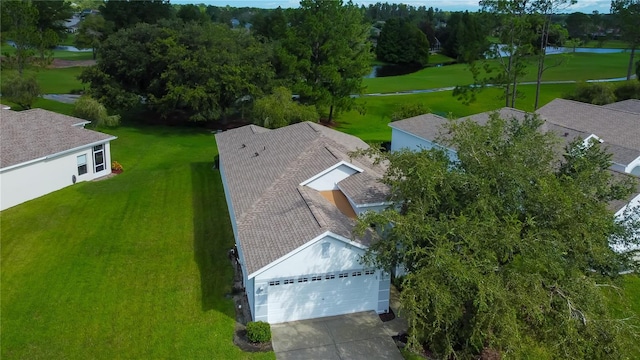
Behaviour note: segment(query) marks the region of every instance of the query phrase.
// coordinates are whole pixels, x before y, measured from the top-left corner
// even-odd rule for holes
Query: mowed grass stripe
[[[126,172],[113,178],[98,182],[82,183],[2,212],[2,359],[42,359],[213,358],[227,359],[258,358],[273,358],[273,353],[253,354],[240,352],[232,343],[235,314],[232,301],[224,296],[231,291],[232,270],[226,255],[233,242],[224,196],[218,172],[211,169],[216,149],[213,136],[206,132],[173,128],[123,128],[108,131],[120,138],[112,143],[112,157],[123,164]]]

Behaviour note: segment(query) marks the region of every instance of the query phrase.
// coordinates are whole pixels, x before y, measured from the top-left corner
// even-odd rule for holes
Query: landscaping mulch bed
[[[379,314],[380,319],[384,322],[390,321],[396,318],[395,314],[391,308],[389,308],[387,313],[385,313]]]
[[[85,67],[92,66],[96,64],[96,60],[66,60],[54,58],[52,62],[48,67],[51,68],[60,68],[81,67]]]
[[[267,343],[252,343],[247,338],[246,324],[251,320],[250,310],[244,287],[242,284],[242,273],[240,265],[231,251],[229,256],[234,270],[234,279],[232,293],[227,296],[233,297],[236,314],[236,321],[233,342],[237,347],[246,352],[264,352],[273,351],[272,343],[270,341]]]

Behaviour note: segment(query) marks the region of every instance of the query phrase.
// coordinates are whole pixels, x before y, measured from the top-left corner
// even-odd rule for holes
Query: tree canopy
[[[142,23],[130,28],[121,30],[107,38],[100,46],[97,66],[86,69],[81,76],[81,80],[90,84],[90,94],[110,109],[120,110],[141,106],[165,119],[200,121],[210,121],[223,118],[242,100],[260,94],[271,85],[273,71],[268,61],[266,48],[249,34],[232,30],[220,24],[203,24],[192,22],[186,24],[179,21],[163,25]]]
[[[253,107],[252,117],[255,124],[268,128],[277,128],[304,121],[318,122],[319,116],[314,105],[302,105],[292,99],[292,94],[289,89],[282,87],[276,87],[271,94],[256,100]]]
[[[389,165],[382,181],[391,187],[391,200],[395,206],[380,213],[368,213],[359,220],[359,231],[369,231],[376,239],[364,259],[369,263],[391,270],[401,263],[407,272],[401,284],[403,311],[409,323],[409,346],[416,349],[425,346],[440,358],[470,359],[497,352],[515,358],[607,359],[624,357],[626,350],[621,335],[632,326],[609,312],[602,287],[615,286],[618,271],[631,263],[629,254],[617,254],[609,246],[613,243],[637,244],[632,235],[638,224],[618,222],[607,206],[611,199],[626,199],[631,190],[631,180],[615,180],[609,170],[610,158],[596,141],[587,147],[580,140],[568,146],[562,157],[559,142],[553,135],[539,130],[542,121],[530,115],[521,121],[500,118],[494,113],[484,127],[470,120],[449,122],[439,143],[457,151],[453,159],[442,148],[413,152],[408,150],[376,154]]]
[[[627,80],[629,80],[633,71],[635,52],[640,44],[640,26],[638,26],[638,19],[640,19],[640,0],[613,0],[611,3],[611,11],[616,17],[621,31],[622,39],[625,40],[631,49],[627,75]]]
[[[385,22],[377,43],[376,50],[377,58],[382,61],[398,64],[418,64],[422,66],[426,65],[428,61],[430,46],[426,36],[416,25],[403,19],[391,19]]]
[[[328,108],[328,118],[331,122],[335,110],[347,109],[355,102],[351,95],[362,92],[362,77],[370,71],[370,46],[368,42],[369,26],[363,22],[363,18],[359,9],[351,3],[345,5],[340,1],[302,0],[299,8],[292,16],[288,37],[283,45],[285,51],[281,59],[286,65],[287,70],[284,74],[293,84],[293,91],[299,95],[302,101],[314,104],[318,107]]]

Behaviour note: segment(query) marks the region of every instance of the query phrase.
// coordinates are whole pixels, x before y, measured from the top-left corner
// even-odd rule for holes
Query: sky
[[[396,1],[388,0],[352,0],[358,5],[362,4],[366,5],[373,4],[377,2],[400,3],[416,6],[422,6],[438,8],[447,11],[462,11],[466,10],[473,11],[478,11],[478,0],[400,0]],[[244,7],[273,8],[280,6],[284,8],[299,7],[299,0],[200,0],[170,0],[174,4],[203,3],[209,5],[221,6]],[[609,13],[611,0],[578,0],[578,3],[568,8],[565,12],[575,12],[592,13],[595,9],[601,13]]]

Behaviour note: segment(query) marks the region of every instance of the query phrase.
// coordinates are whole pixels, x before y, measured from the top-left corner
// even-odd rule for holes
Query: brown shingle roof
[[[253,273],[327,231],[349,238],[354,222],[316,191],[300,185],[304,181],[349,157],[349,152],[369,147],[361,139],[312,123],[304,122],[273,130],[249,126],[215,134],[220,156],[220,166],[223,171],[237,227],[237,239],[241,246],[249,274]],[[352,163],[367,172],[374,166],[365,159],[360,158]],[[366,240],[357,240],[365,244]]]
[[[538,110],[537,113],[547,120],[561,126],[596,135],[606,143],[617,145],[630,149],[640,149],[640,114],[636,114],[632,113],[574,101],[561,99],[555,99]]]
[[[604,107],[617,110],[625,111],[637,114],[640,114],[640,100],[636,99],[628,99],[630,100],[626,100],[610,104],[604,105],[602,106]]]
[[[390,188],[386,185],[380,182],[381,175],[373,174],[370,172],[361,172],[348,177],[337,184],[339,189],[350,199],[357,205],[378,204],[386,202],[390,193]]]
[[[40,109],[33,109],[28,111],[17,112],[3,109],[0,113],[0,169],[45,157],[86,145],[113,140],[114,136],[78,127],[88,121]]]
[[[429,113],[393,122],[389,124],[390,127],[401,130],[410,134],[412,134],[426,140],[433,141],[440,136],[443,126],[449,121],[445,118],[434,114]]]

